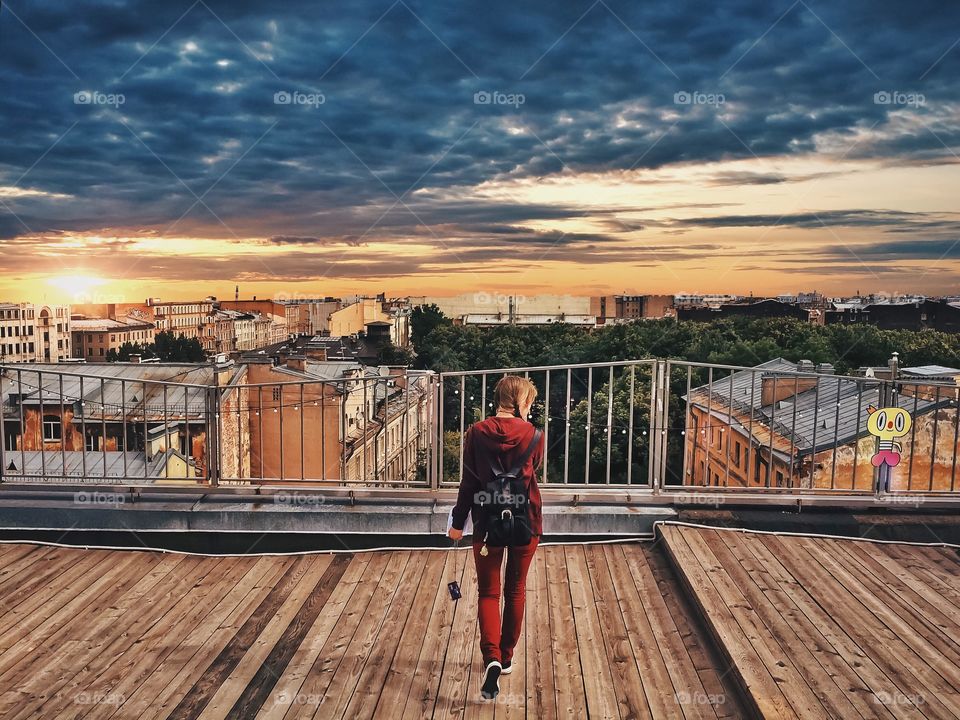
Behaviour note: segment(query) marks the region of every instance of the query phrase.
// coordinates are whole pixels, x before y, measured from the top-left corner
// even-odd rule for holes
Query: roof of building
[[[43,478],[43,482],[50,482],[51,476],[62,476],[65,481],[77,478],[96,480],[106,478],[141,478],[150,481],[166,477],[167,460],[174,455],[187,463],[186,458],[175,449],[171,448],[147,460],[143,452],[86,451],[8,451],[6,455],[2,474],[9,476],[22,476]]]
[[[151,328],[155,327],[154,323],[138,318],[127,316],[119,319],[103,318],[87,318],[71,319],[70,325],[72,330],[92,332],[100,331],[105,332],[129,330],[144,328]]]
[[[22,395],[24,405],[39,404],[41,397],[45,405],[81,402],[84,416],[120,419],[124,415],[156,418],[183,419],[187,417],[203,417],[206,411],[207,387],[213,384],[215,368],[212,364],[108,363],[98,364],[44,366],[35,364],[5,365],[0,374],[0,393],[3,411],[9,416],[18,413],[11,395]],[[240,372],[237,366],[232,372]]]
[[[515,314],[511,317],[509,313],[496,313],[492,314],[474,313],[462,315],[462,323],[470,325],[536,325],[559,324],[586,325],[592,326],[596,324],[596,316],[590,315],[560,314]]]
[[[799,372],[799,363],[777,358],[756,366],[756,370],[737,371],[721,379],[714,379],[710,393],[706,384],[691,390],[689,397],[692,403],[728,420],[732,410],[735,424],[756,423],[770,427],[789,442],[792,449],[799,454],[807,454],[847,443],[859,437],[867,435],[865,419],[868,406],[878,406],[880,402],[880,383],[873,378],[855,379],[818,373],[815,387],[771,404],[762,404],[762,385],[764,376]],[[901,394],[897,404],[915,415],[920,415],[950,403],[947,399],[938,402]]]
[[[960,374],[960,369],[939,365],[925,365],[905,368],[901,368],[901,372],[906,375],[921,376],[951,376]]]

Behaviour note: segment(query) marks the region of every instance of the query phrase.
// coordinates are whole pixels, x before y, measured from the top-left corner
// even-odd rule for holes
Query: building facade
[[[45,305],[36,305],[28,303],[0,303],[0,362],[14,363],[23,362],[57,362],[72,357],[71,318],[70,306]]]
[[[152,322],[130,316],[117,320],[101,318],[93,319],[76,319],[72,320],[73,357],[91,362],[107,362],[111,351],[119,351],[125,343],[143,346],[155,342],[156,328]]]

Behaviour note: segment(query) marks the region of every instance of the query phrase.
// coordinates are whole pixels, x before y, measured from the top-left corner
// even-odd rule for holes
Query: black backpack
[[[477,503],[485,520],[486,530],[484,542],[494,547],[524,546],[530,543],[533,535],[529,517],[529,505],[526,486],[521,475],[523,468],[540,442],[543,433],[536,428],[533,439],[525,450],[516,466],[508,471],[504,471],[499,456],[490,462],[494,477],[477,496]]]

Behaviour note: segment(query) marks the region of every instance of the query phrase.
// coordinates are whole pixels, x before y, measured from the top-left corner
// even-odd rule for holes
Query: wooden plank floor
[[[732,670],[748,709],[760,716],[774,718],[960,718],[960,559],[953,549],[705,529],[668,524],[660,527],[664,547]]]
[[[733,683],[704,637],[664,555],[647,544],[545,546],[538,551],[529,575],[525,629],[516,653],[514,673],[503,678],[497,703],[479,701],[480,662],[476,613],[476,583],[469,551],[417,550],[350,554],[215,558],[137,551],[85,550],[14,544],[0,544],[0,717],[6,718],[621,718],[737,718],[743,715]],[[960,592],[943,568],[932,568],[930,581]],[[464,595],[456,604],[448,596],[446,583],[458,579]],[[934,604],[935,598],[916,593],[916,602]],[[904,584],[917,581],[913,569]]]

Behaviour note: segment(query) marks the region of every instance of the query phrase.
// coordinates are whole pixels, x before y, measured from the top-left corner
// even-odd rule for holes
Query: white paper
[[[468,514],[463,530],[464,535],[471,534],[472,532],[472,525],[471,516]],[[446,527],[446,531],[448,534],[453,526],[453,509],[452,507],[448,515]]]

